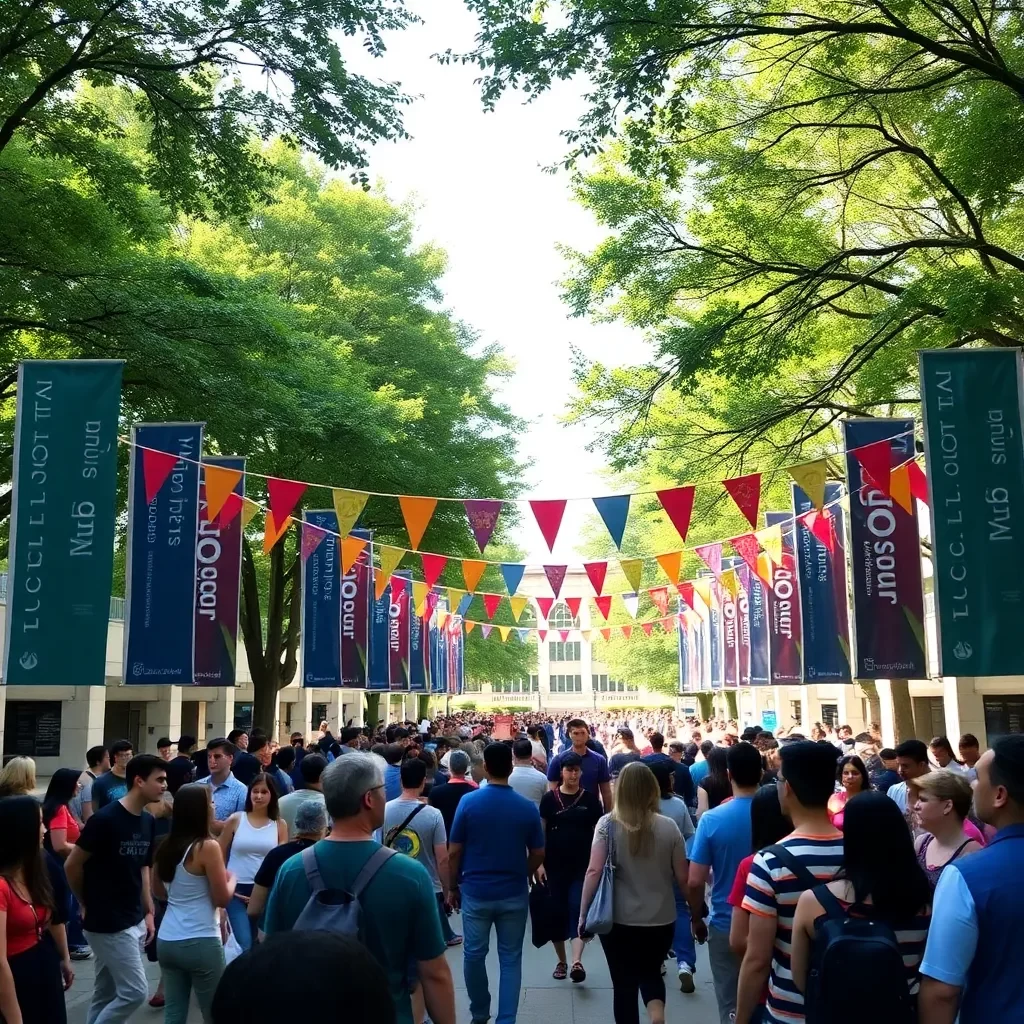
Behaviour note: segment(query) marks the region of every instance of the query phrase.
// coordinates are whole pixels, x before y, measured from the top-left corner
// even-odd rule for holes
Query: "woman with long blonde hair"
[[[24,756],[15,756],[0,771],[0,798],[15,796],[32,795],[36,787],[36,764],[32,758]]]
[[[638,995],[643,999],[651,1024],[663,1024],[665,1017],[665,984],[660,970],[673,940],[676,916],[673,880],[685,893],[689,869],[682,837],[675,822],[659,813],[661,792],[654,774],[645,763],[628,763],[617,779],[613,812],[602,817],[597,825],[581,901],[580,935],[585,936],[585,919],[610,848],[614,866],[613,923],[610,933],[600,936],[613,984],[614,1024],[639,1024]]]

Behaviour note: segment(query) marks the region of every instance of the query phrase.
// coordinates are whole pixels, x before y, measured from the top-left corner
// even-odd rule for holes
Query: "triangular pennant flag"
[[[709,609],[712,602],[712,581],[706,577],[699,577],[692,581],[694,591],[702,600]]]
[[[220,513],[219,520],[219,525],[223,528],[229,525],[238,514],[242,513],[242,529],[246,528],[259,510],[258,504],[250,501],[233,492],[228,497]]]
[[[747,534],[738,537],[732,538],[730,542],[734,550],[753,571],[757,572],[759,549],[758,538],[753,534]]]
[[[355,526],[366,505],[369,495],[365,492],[350,490],[336,487],[332,492],[332,501],[338,522],[338,531],[341,536],[347,535]]]
[[[568,597],[563,600],[574,619],[578,617],[580,608],[582,601],[582,597]]]
[[[375,574],[375,594],[378,601],[383,597],[384,591],[390,583],[390,577],[399,564],[406,553],[405,549],[386,545],[380,545],[380,565]]]
[[[276,528],[274,517],[268,509],[265,517],[264,534],[264,554],[269,554],[270,552],[287,531],[291,522],[290,517],[285,518],[280,528]]]
[[[511,597],[509,601],[514,618],[518,622],[522,614],[529,602],[529,599],[525,597]],[[485,600],[486,603],[486,595]]]
[[[782,527],[780,523],[756,532],[754,536],[775,565],[781,565],[783,544]]]
[[[641,627],[646,635],[650,637],[653,629],[654,623],[650,621],[646,621],[641,623]]]
[[[465,617],[473,600],[473,595],[459,591],[462,593],[456,612],[457,615]]]
[[[545,565],[543,568],[555,597],[558,598],[564,579],[568,567],[564,565]]]
[[[721,574],[722,566],[722,542],[704,545],[694,548],[694,550],[709,567],[716,578]]]
[[[928,484],[926,475],[919,463],[916,460],[908,463],[908,473],[910,484],[911,493],[913,497],[927,505],[929,504]]]
[[[624,625],[620,627],[622,634],[626,639],[630,639],[632,634],[633,626],[631,625]]]
[[[501,595],[497,594],[483,594],[483,601],[486,615],[488,619],[492,619],[502,599]],[[517,598],[512,601],[521,601],[525,604],[528,598]],[[518,621],[518,614],[516,618]]]
[[[909,464],[904,464],[891,471],[890,479],[890,494],[894,501],[909,514],[914,514],[913,496],[910,487]]]
[[[613,596],[611,595],[606,595],[594,598],[594,602],[601,613],[606,622],[609,617]]]
[[[488,639],[491,634],[493,627],[488,624],[481,624],[481,632],[485,640]]]
[[[275,523],[284,522],[292,513],[307,488],[307,484],[297,481],[267,477],[267,488],[269,500],[268,504]]]
[[[546,640],[547,632],[549,632],[545,629],[541,629],[537,628],[536,632],[539,638],[540,642],[544,642]]]
[[[739,590],[739,581],[735,569],[728,569],[721,574],[720,581],[722,586],[734,599],[738,596]]]
[[[147,506],[154,501],[158,493],[179,460],[179,455],[147,448],[141,448],[142,460],[142,468]]]
[[[682,557],[682,551],[675,551],[662,554],[656,556],[657,562],[671,582],[674,584],[678,581]]]
[[[690,485],[657,491],[657,495],[670,520],[684,543],[688,532],[694,501],[695,487]]]
[[[520,628],[516,630],[520,642],[524,643],[528,640],[531,630],[527,628]]]
[[[886,496],[890,496],[890,479],[892,459],[892,448],[890,439],[885,439],[849,450],[860,464],[864,476],[869,482]]]
[[[567,641],[570,634],[572,630],[566,629],[559,631],[559,635],[563,643]]]
[[[756,529],[760,503],[761,485],[761,473],[755,473],[722,481],[723,485],[732,497],[737,506],[751,525],[752,529]]]
[[[306,562],[310,556],[320,544],[326,535],[324,531],[307,522],[303,522],[302,529],[300,552],[300,557],[302,562]]]
[[[827,508],[820,511],[813,509],[802,517],[804,524],[812,533],[830,552],[834,553],[834,545],[835,541],[833,517]]]
[[[432,615],[438,604],[439,600],[439,594],[434,591],[430,591],[427,596],[426,603],[426,613],[428,617]]]
[[[662,586],[649,589],[648,594],[661,615],[665,615],[667,611],[669,595],[667,586]]]
[[[542,617],[545,621],[547,620],[551,609],[554,603],[554,598],[538,597],[535,600],[541,612]]]
[[[341,559],[342,575],[347,575],[358,560],[360,555],[367,546],[367,539],[350,536],[342,537],[341,544]]]
[[[684,581],[677,586],[678,591],[684,602],[688,605],[691,610],[694,606],[694,586],[692,582]]]
[[[430,497],[408,496],[402,496],[398,499],[409,536],[412,549],[417,551],[437,504],[437,499]]]
[[[421,557],[424,575],[424,580],[428,588],[433,587],[437,582],[447,563],[447,556],[437,554],[423,553]]]
[[[617,496],[594,498],[594,503],[617,548],[621,549],[622,542],[630,505],[630,494]]]
[[[788,467],[787,471],[792,478],[801,488],[815,507],[819,509],[824,505],[827,464],[825,460],[818,460]]]
[[[554,500],[531,500],[529,503],[542,534],[550,550],[553,550],[566,505],[566,500],[562,499]]]
[[[405,594],[409,580],[404,576],[393,574],[390,581],[392,597],[398,597]]]
[[[508,626],[498,626],[497,628],[502,641],[502,642],[506,642],[510,634],[512,627]]]
[[[468,592],[474,593],[487,566],[485,561],[463,559],[462,562],[462,571]]]
[[[611,628],[601,628],[600,631],[601,635],[606,642],[610,641],[611,637]]]
[[[204,464],[203,468],[205,484],[205,495],[207,504],[206,515],[207,522],[214,522],[222,510],[229,497],[234,491],[243,474],[241,470],[235,470],[218,466]]]
[[[583,565],[596,594],[601,595],[606,577],[608,564],[606,561],[586,563]]]
[[[643,560],[638,558],[633,559],[620,560],[619,565],[624,575],[635,592],[639,590],[642,576],[643,566]]]
[[[446,591],[449,608],[457,612],[461,604],[462,600],[466,595],[466,591],[460,588],[448,587]]]
[[[449,612],[445,609],[438,609],[437,623],[438,629],[443,629],[448,618],[449,618]]]
[[[761,552],[758,557],[756,572],[762,581],[770,588],[773,584],[773,564],[772,560],[767,552]]]
[[[508,594],[511,596],[515,594],[518,587],[522,580],[525,570],[525,565],[514,563],[503,563],[500,567],[501,574],[505,583]]]
[[[489,499],[470,499],[463,502],[471,530],[482,554],[496,527],[501,510],[502,502]]]
[[[584,642],[590,643],[592,639],[592,630],[580,630],[580,635]]]
[[[477,624],[475,621],[466,621],[465,626],[465,630],[467,636],[472,633]]]
[[[639,595],[635,593],[621,594],[622,601],[631,617],[636,618],[638,613],[639,599]]]
[[[413,581],[412,586],[412,597],[416,613],[420,618],[424,617],[426,611],[429,588],[425,582],[417,581]]]

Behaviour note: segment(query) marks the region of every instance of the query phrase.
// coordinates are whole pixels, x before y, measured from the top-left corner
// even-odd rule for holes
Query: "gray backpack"
[[[362,912],[359,897],[376,874],[391,857],[398,855],[395,850],[382,846],[373,853],[359,873],[349,891],[326,887],[316,860],[315,845],[306,848],[301,855],[303,868],[311,890],[311,897],[293,925],[294,929],[323,930],[362,939]]]

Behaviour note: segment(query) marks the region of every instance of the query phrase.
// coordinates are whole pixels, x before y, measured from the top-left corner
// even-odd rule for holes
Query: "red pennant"
[[[823,545],[833,554],[835,545],[834,522],[832,515],[826,507],[820,512],[813,509],[802,517],[806,526]]]
[[[484,594],[483,597],[484,608],[488,619],[492,618],[502,599],[501,595],[497,594]]]
[[[596,595],[601,595],[606,577],[608,565],[606,561],[585,563],[584,567],[594,589]]]
[[[421,556],[424,574],[424,581],[428,587],[433,587],[437,582],[447,563],[447,557],[443,555],[423,553]]]
[[[631,625],[624,625],[620,627],[622,634],[626,639],[630,639],[632,634],[633,626]]]
[[[558,598],[567,570],[567,565],[544,565],[544,571],[555,597]]]
[[[179,459],[179,455],[147,448],[142,448],[142,468],[146,500],[147,506],[152,504],[161,488],[166,481]]]
[[[391,597],[396,598],[404,594],[408,583],[407,577],[396,575],[392,575],[389,580],[391,589]]]
[[[650,597],[658,609],[659,613],[663,616],[667,614],[668,600],[668,590],[667,586],[659,586],[661,587],[651,588],[648,592]]]
[[[601,628],[600,632],[603,638],[606,642],[611,640],[611,628]]]
[[[545,642],[548,630],[538,628],[537,632],[540,642]]]
[[[657,495],[670,520],[684,542],[688,533],[694,500],[695,486],[689,485],[671,489],[658,491]]]
[[[563,643],[567,641],[570,634],[572,630],[567,629],[559,631],[559,635]]]
[[[594,601],[598,609],[601,613],[605,621],[607,621],[610,613],[611,606],[613,599],[613,595],[607,595],[594,598]]]
[[[754,573],[758,573],[758,562],[759,544],[754,534],[749,534],[731,539],[730,543],[736,552],[751,569]]]
[[[761,489],[761,473],[755,473],[723,481],[723,485],[733,498],[738,508],[744,515],[753,529],[757,529],[757,523],[759,510]]]
[[[565,603],[571,614],[574,619],[578,616],[582,598],[578,597],[566,597]]]
[[[530,501],[530,505],[542,534],[550,550],[553,550],[566,505],[566,500],[562,499],[555,500],[536,500]]]
[[[930,504],[929,499],[927,478],[924,471],[916,460],[908,463],[908,469],[911,493],[913,497],[921,501],[926,504]]]
[[[890,477],[892,465],[892,453],[891,442],[888,438],[877,442],[852,449],[852,453],[860,464],[864,475],[870,483],[886,496],[890,496]]]
[[[641,627],[647,636],[650,637],[652,633],[654,622],[646,621],[641,623]]]
[[[227,498],[219,513],[218,523],[221,528],[226,528],[241,511],[243,506],[243,498],[233,491]]]
[[[538,606],[545,621],[548,619],[550,611],[554,603],[554,598],[538,597],[535,599]]]
[[[275,523],[283,523],[292,513],[307,488],[306,484],[301,482],[270,477],[267,481],[270,511]]]
[[[692,582],[686,581],[678,585],[677,589],[686,604],[692,609],[696,610],[694,604],[694,588]]]

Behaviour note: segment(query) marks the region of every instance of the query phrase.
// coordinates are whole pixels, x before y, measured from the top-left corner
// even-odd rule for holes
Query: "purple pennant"
[[[567,570],[567,565],[545,565],[544,570],[556,600],[559,596],[560,592]]]
[[[496,500],[482,499],[469,499],[464,501],[465,511],[472,531],[482,554],[496,527],[501,509],[502,502]]]
[[[480,628],[484,639],[488,639],[493,629],[492,625],[488,624],[482,624]]]

